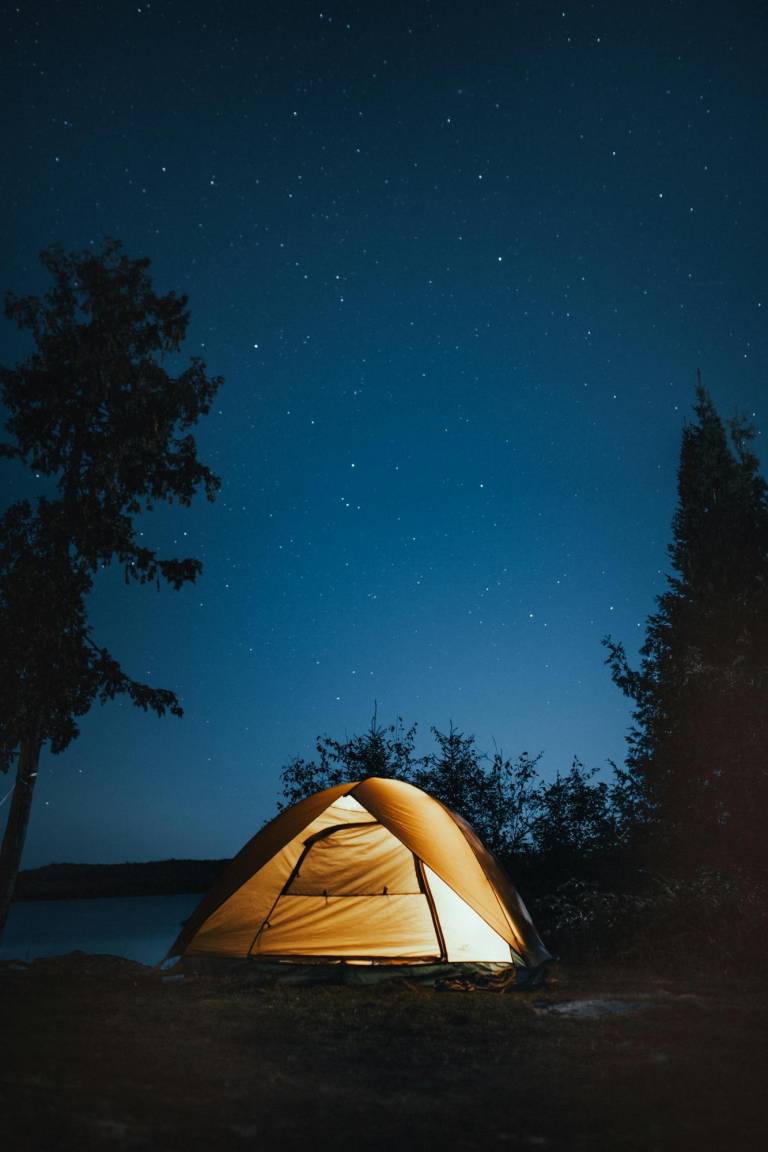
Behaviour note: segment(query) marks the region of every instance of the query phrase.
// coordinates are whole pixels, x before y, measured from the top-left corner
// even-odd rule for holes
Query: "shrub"
[[[763,942],[768,936],[768,885],[758,885],[707,869],[685,878],[649,876],[632,891],[619,892],[602,890],[593,882],[570,880],[531,904],[536,924],[551,951],[566,961],[609,959],[642,966],[712,968],[726,973],[762,961]]]

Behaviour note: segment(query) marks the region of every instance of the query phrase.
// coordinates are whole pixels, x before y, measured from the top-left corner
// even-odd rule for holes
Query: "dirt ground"
[[[555,967],[547,988],[529,992],[439,992],[394,984],[376,987],[249,988],[208,978],[164,982],[159,973],[118,958],[76,956],[33,963],[28,969],[0,966],[0,1030],[4,1041],[0,1075],[0,1143],[7,1152],[158,1149],[166,1152],[252,1148],[261,1150],[540,1149],[608,1150],[763,1149],[767,1146],[768,1009],[762,985],[723,977],[651,976],[608,969]],[[607,1001],[591,1013],[582,1001]]]

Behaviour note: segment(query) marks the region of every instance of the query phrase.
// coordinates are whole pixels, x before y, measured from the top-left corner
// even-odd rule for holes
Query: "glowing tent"
[[[258,833],[228,865],[187,922],[168,955],[190,957],[202,956],[396,964],[491,962],[534,967],[550,959],[513,884],[464,819],[418,788],[394,779],[369,778],[359,783],[342,784],[316,793],[281,813]]]

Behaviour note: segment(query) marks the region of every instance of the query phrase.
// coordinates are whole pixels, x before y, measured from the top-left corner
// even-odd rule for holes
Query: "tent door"
[[[445,947],[429,886],[420,860],[393,834],[376,821],[332,826],[307,839],[299,859],[269,913],[257,931],[249,953],[256,955],[293,955],[431,960],[446,959]]]

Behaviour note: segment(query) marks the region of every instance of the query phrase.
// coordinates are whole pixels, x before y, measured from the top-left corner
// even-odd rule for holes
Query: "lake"
[[[61,955],[77,950],[89,953],[118,955],[149,965],[159,963],[177,935],[182,921],[189,916],[201,898],[200,894],[123,898],[102,898],[47,901],[22,901],[12,904],[0,949],[0,960],[18,959],[26,961],[45,956]]]

